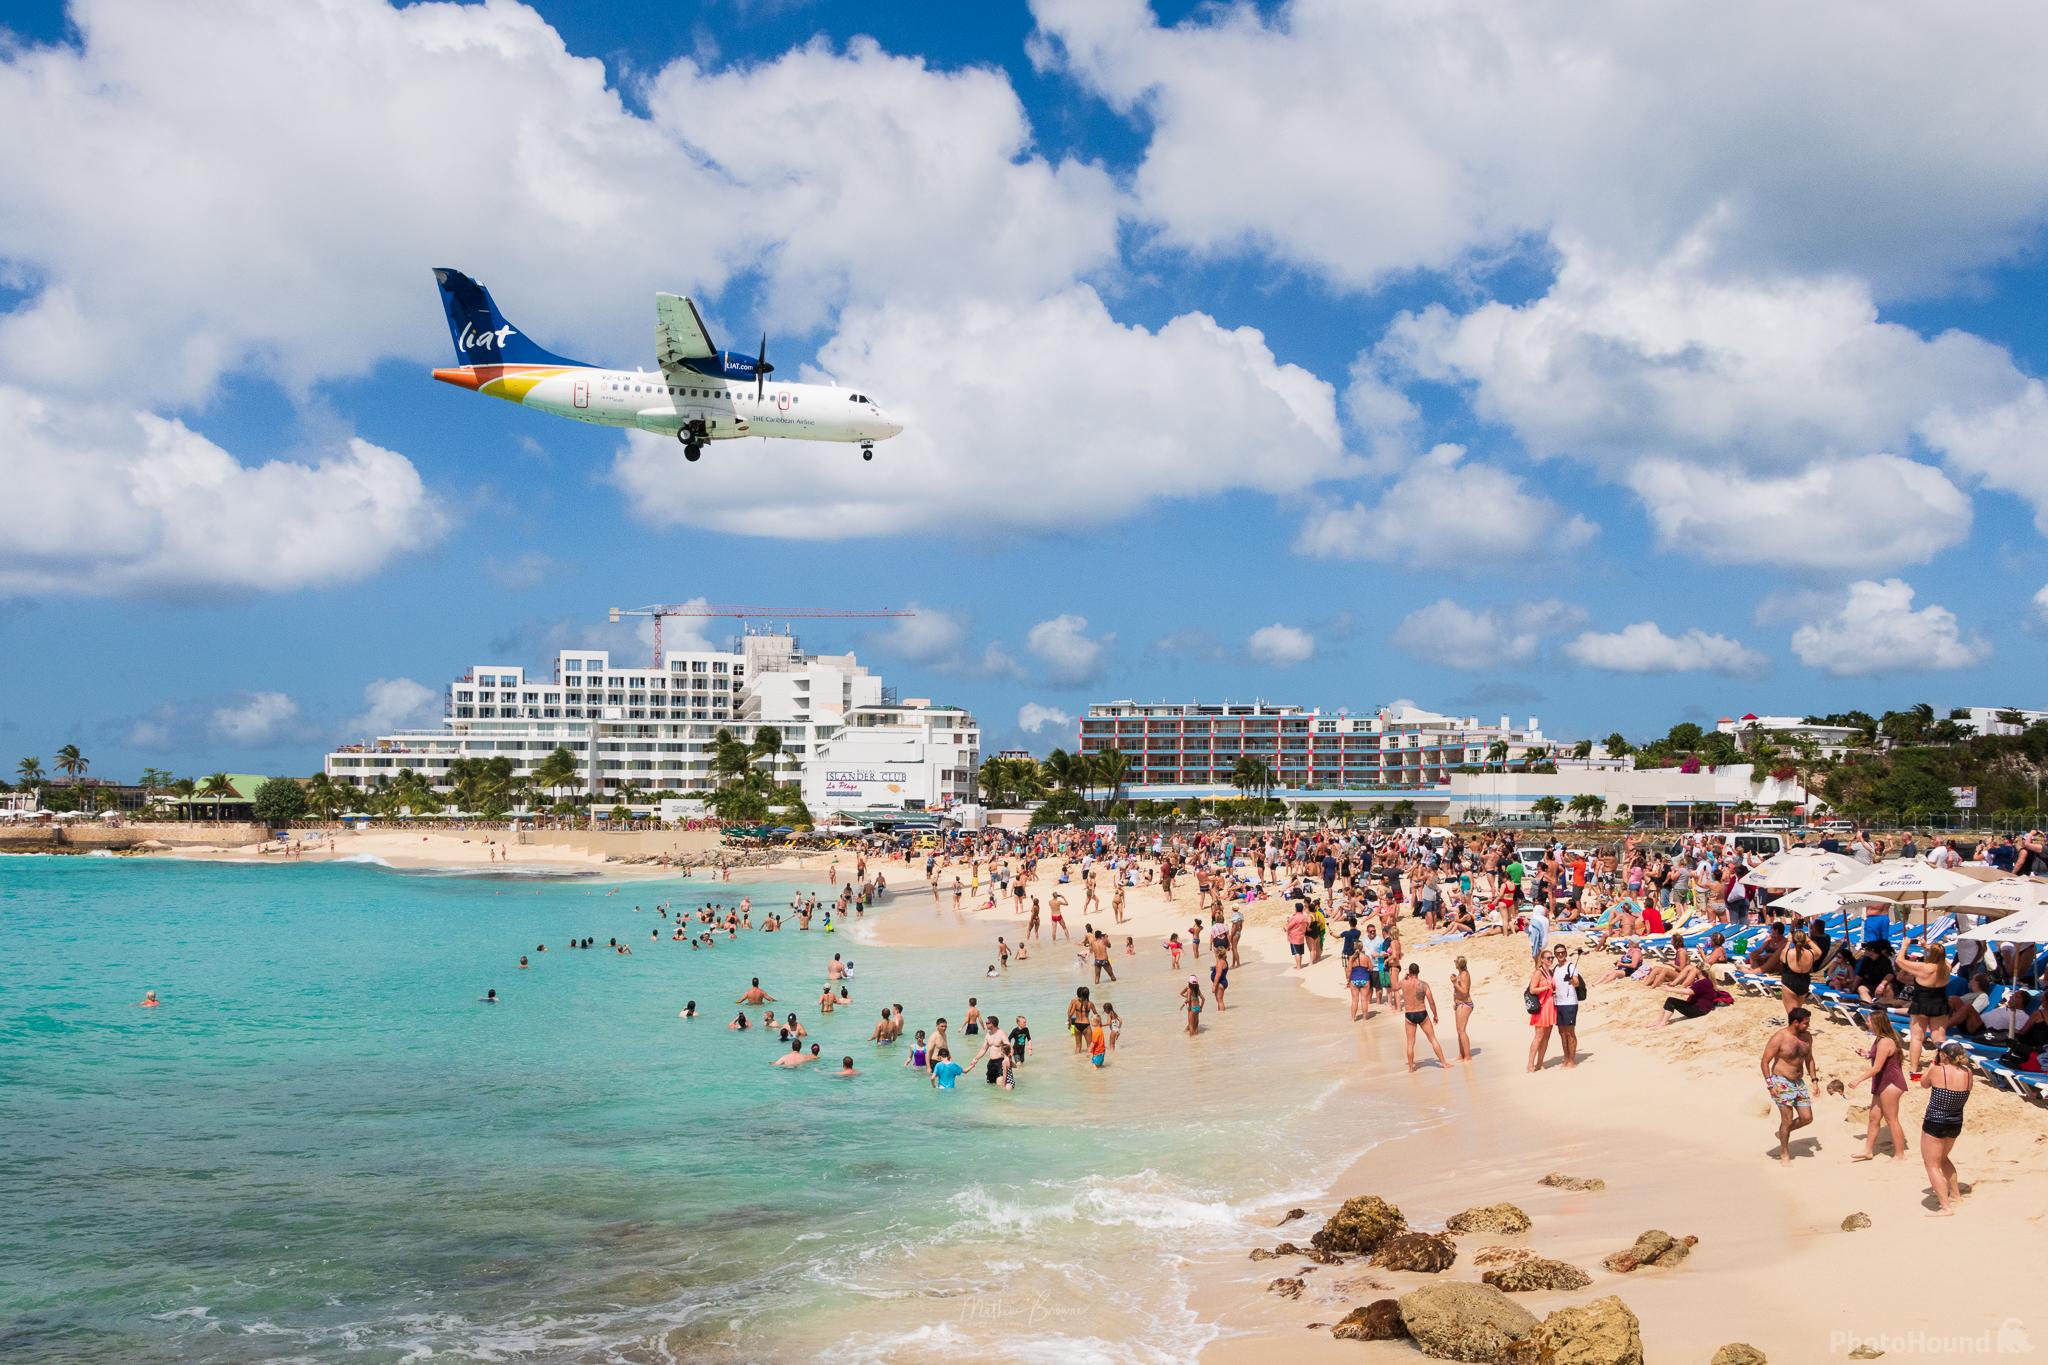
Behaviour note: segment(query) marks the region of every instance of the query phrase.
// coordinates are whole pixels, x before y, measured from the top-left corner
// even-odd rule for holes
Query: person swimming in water
[[[689,1000],[680,1012],[678,1017],[688,1019],[693,1019],[696,1017],[697,1007],[695,1000]]]
[[[496,989],[492,988],[487,990],[486,996],[479,999],[481,1003],[495,1004],[499,1002]]]
[[[148,1008],[157,1008],[160,1004],[155,990],[146,990],[144,998],[137,1003],[137,1007]]]

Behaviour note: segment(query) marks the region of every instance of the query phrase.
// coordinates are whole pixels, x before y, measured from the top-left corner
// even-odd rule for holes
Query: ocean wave
[[[1154,1231],[1199,1228],[1230,1229],[1244,1219],[1235,1205],[1146,1169],[1128,1177],[1089,1176],[1073,1182],[1038,1182],[1035,1188],[1048,1193],[1039,1197],[1000,1197],[981,1185],[967,1186],[948,1202],[978,1229],[1008,1232],[1028,1230],[1046,1222],[1135,1227]]]
[[[390,869],[393,865],[383,858],[376,855],[358,853],[338,856],[330,860],[335,863],[371,865]]]

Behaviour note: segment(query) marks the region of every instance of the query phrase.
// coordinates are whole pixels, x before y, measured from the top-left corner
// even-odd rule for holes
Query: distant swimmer
[[[795,1068],[813,1061],[816,1057],[806,1054],[801,1041],[792,1040],[789,1052],[775,1059],[772,1065],[784,1068]]]
[[[842,1077],[851,1077],[859,1074],[854,1064],[854,1059],[850,1056],[843,1056],[842,1061],[842,1069],[835,1074]]]
[[[147,990],[143,999],[137,1003],[137,1007],[148,1008],[157,1008],[160,1004],[155,990]]]
[[[494,1005],[500,1002],[496,990],[493,988],[487,990],[486,995],[480,999],[480,1002]]]
[[[527,969],[529,966],[528,956],[521,954],[518,965],[520,969]]]
[[[678,1018],[693,1019],[696,1017],[697,1007],[695,1000],[689,1000],[679,1014]]]
[[[746,1005],[759,1005],[776,1001],[774,997],[765,992],[761,986],[759,977],[751,978],[751,985],[735,1003]]]

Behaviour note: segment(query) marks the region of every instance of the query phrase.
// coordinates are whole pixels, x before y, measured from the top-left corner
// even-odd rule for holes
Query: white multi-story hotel
[[[964,710],[900,702],[852,655],[807,655],[789,634],[749,634],[731,651],[670,651],[659,668],[621,666],[604,650],[562,649],[548,681],[530,678],[522,666],[479,664],[449,686],[441,727],[401,731],[341,747],[326,756],[325,770],[333,779],[367,789],[383,784],[406,767],[444,788],[449,764],[460,758],[509,758],[518,777],[527,778],[558,747],[577,757],[586,791],[604,798],[628,788],[699,795],[717,786],[710,762],[714,738],[721,728],[750,744],[760,729],[772,727],[781,737],[782,753],[773,766],[778,781],[802,781],[809,798],[809,773],[825,759],[827,742],[849,727],[945,735],[945,741],[891,749],[891,769],[905,772],[897,792],[862,786],[860,801],[826,800],[813,805],[833,810],[859,805],[934,808],[967,799],[979,760],[979,727]]]

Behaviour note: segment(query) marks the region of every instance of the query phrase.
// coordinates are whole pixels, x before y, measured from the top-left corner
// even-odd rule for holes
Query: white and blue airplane
[[[758,358],[717,350],[693,299],[656,293],[656,371],[622,370],[589,365],[548,352],[505,321],[483,285],[455,269],[435,269],[459,365],[432,370],[432,378],[573,420],[675,435],[689,461],[699,460],[706,442],[747,437],[774,437],[859,444],[863,459],[873,459],[873,444],[902,431],[866,394],[825,385],[770,383],[764,332]]]

